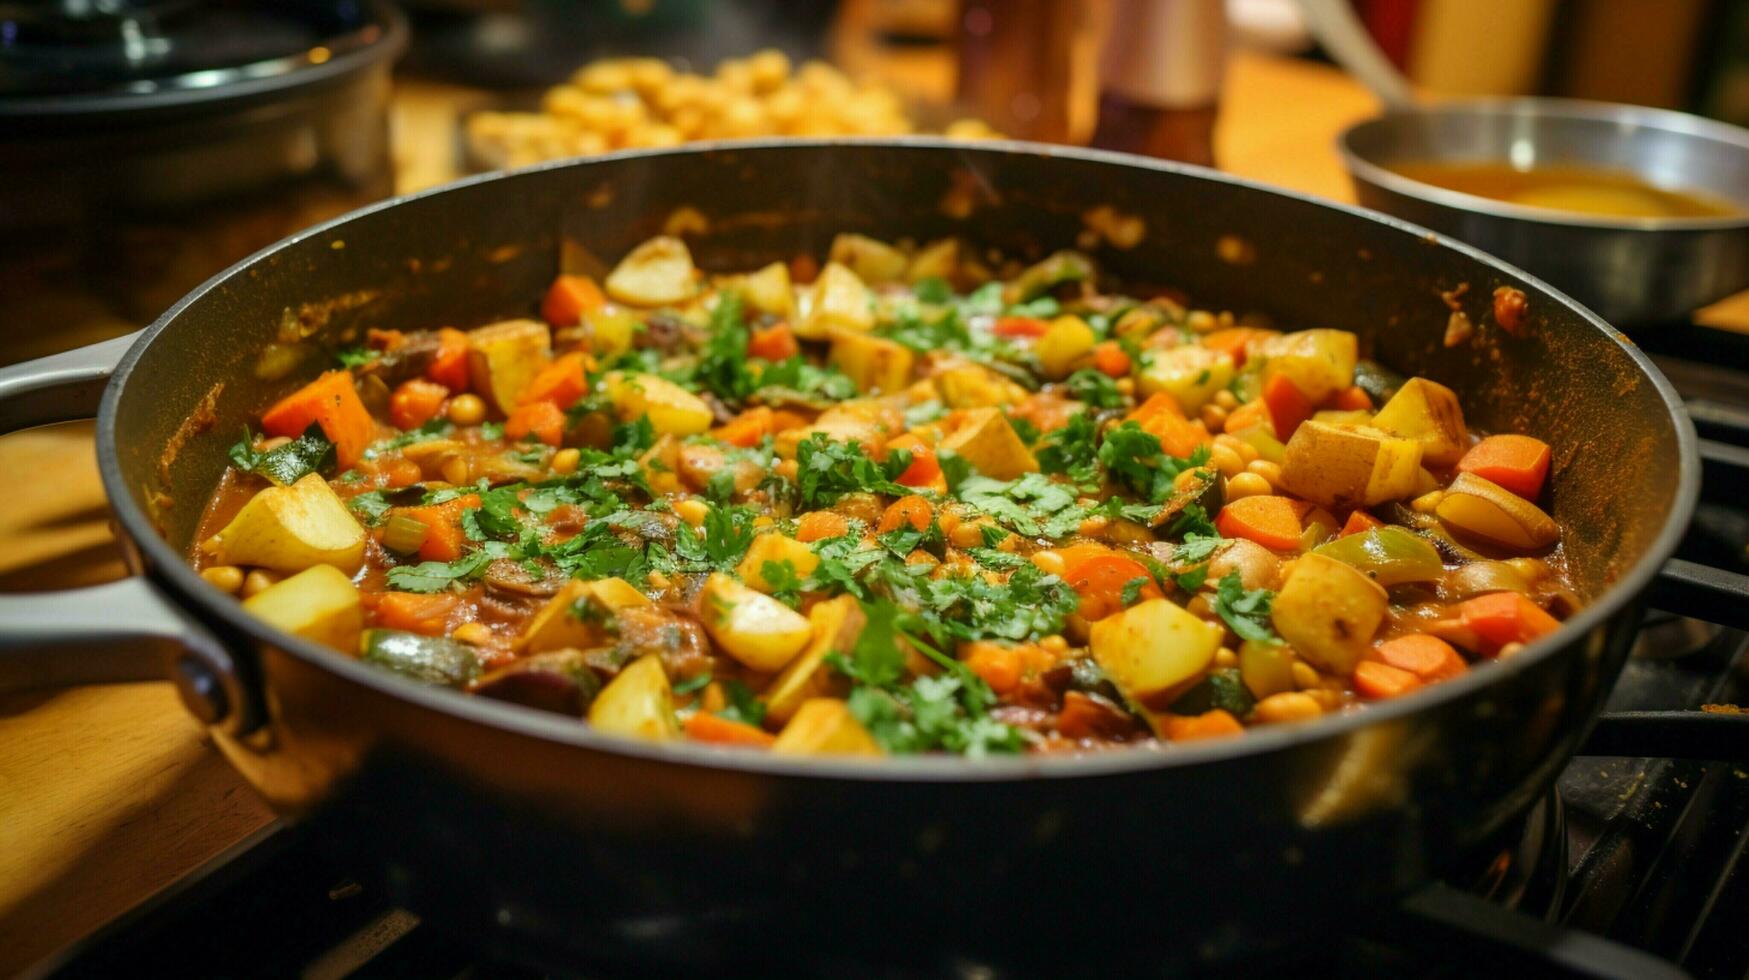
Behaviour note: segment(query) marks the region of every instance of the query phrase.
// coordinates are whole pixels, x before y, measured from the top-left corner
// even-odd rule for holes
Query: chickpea
[[[1069,644],[1066,638],[1060,635],[1053,635],[1041,639],[1038,644],[1040,648],[1048,653],[1059,656],[1067,652]]]
[[[1115,383],[1115,387],[1118,392],[1125,396],[1133,396],[1135,392],[1135,382],[1133,378],[1127,377],[1118,379]]]
[[[440,467],[440,473],[447,482],[459,486],[469,482],[470,468],[467,460],[459,456],[451,456],[443,461]]]
[[[447,411],[447,416],[452,423],[462,426],[471,426],[480,424],[485,418],[486,408],[484,402],[479,396],[469,393],[464,393],[451,399]]]
[[[1227,389],[1222,389],[1213,396],[1212,403],[1230,413],[1234,409],[1239,406],[1239,400],[1233,392]]]
[[[1206,428],[1212,432],[1221,432],[1224,428],[1229,412],[1211,402],[1203,405],[1200,411],[1200,417]]]
[[[1550,572],[1548,564],[1540,559],[1524,557],[1506,559],[1505,564],[1510,566],[1516,571],[1529,583],[1534,583],[1546,577]]]
[[[1261,459],[1257,459],[1246,464],[1245,470],[1262,478],[1269,483],[1272,488],[1280,487],[1282,477],[1280,464]]]
[[[774,468],[774,472],[779,476],[792,482],[797,480],[799,473],[799,465],[796,460],[788,459],[778,462]]]
[[[1231,478],[1243,471],[1246,465],[1238,452],[1228,446],[1216,444],[1211,450],[1209,460],[1216,470],[1224,476]]]
[[[474,646],[481,646],[490,643],[494,637],[493,631],[483,623],[471,622],[456,628],[451,635],[453,639],[459,642]]]
[[[245,579],[244,572],[236,566],[222,565],[206,568],[200,573],[202,578],[209,584],[227,593],[234,594],[242,587]]]
[[[1091,537],[1099,537],[1103,535],[1110,523],[1110,519],[1102,515],[1097,515],[1084,519],[1080,524],[1078,530],[1080,534]]]
[[[280,580],[277,574],[261,569],[256,569],[248,572],[241,583],[241,592],[244,598],[250,598],[268,589]]]
[[[1223,646],[1216,651],[1213,662],[1214,668],[1232,668],[1238,666],[1238,657],[1236,652],[1230,648]]]
[[[1322,678],[1315,669],[1305,662],[1296,660],[1292,665],[1291,670],[1295,686],[1303,690],[1317,688],[1321,682]]]
[[[1268,481],[1255,473],[1245,471],[1231,477],[1227,480],[1226,497],[1229,501],[1251,496],[1269,495],[1274,491]]]
[[[563,475],[572,473],[576,471],[580,462],[580,451],[575,448],[565,448],[556,452],[551,461],[552,470],[556,473]]]
[[[1199,593],[1190,598],[1185,605],[1185,610],[1200,618],[1207,619],[1214,616],[1212,605],[1206,594]]]
[[[707,504],[697,499],[688,498],[674,503],[673,509],[678,516],[689,525],[696,528],[702,526],[709,511]]]
[[[1066,563],[1061,554],[1055,550],[1045,549],[1033,553],[1030,557],[1031,562],[1043,573],[1061,576],[1066,572]]]
[[[1280,692],[1264,698],[1257,702],[1254,711],[1254,720],[1261,724],[1276,724],[1307,721],[1321,716],[1324,710],[1315,698],[1305,692]]]

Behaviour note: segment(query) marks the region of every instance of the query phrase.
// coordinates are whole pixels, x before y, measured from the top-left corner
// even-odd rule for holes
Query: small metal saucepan
[[[1645,589],[1660,575],[1695,576],[1670,558],[1695,503],[1700,471],[1694,431],[1670,386],[1635,347],[1584,308],[1508,265],[1402,221],[1145,158],[1032,145],[908,140],[724,144],[622,154],[473,180],[364,210],[289,238],[206,282],[136,338],[0,371],[0,431],[98,411],[99,469],[138,578],[89,590],[0,600],[0,686],[172,676],[232,763],[282,812],[321,814],[325,840],[357,847],[410,907],[509,938],[514,953],[640,957],[641,971],[673,974],[675,961],[724,971],[827,972],[853,954],[931,965],[986,962],[1048,974],[1087,974],[1095,957],[1128,956],[1119,976],[1378,922],[1379,907],[1475,856],[1541,796],[1581,740],[1626,656]],[[898,758],[872,764],[626,741],[555,714],[429,688],[264,625],[195,574],[185,560],[203,505],[240,430],[279,394],[325,367],[325,356],[284,377],[261,377],[262,349],[292,336],[337,346],[369,327],[471,325],[532,312],[569,242],[617,257],[685,211],[700,266],[727,271],[825,248],[839,231],[922,240],[950,234],[1021,257],[1096,238],[1109,208],[1141,220],[1144,237],[1092,248],[1104,273],[1122,282],[1178,285],[1209,307],[1260,312],[1287,326],[1335,325],[1357,332],[1370,357],[1454,387],[1478,430],[1533,432],[1555,448],[1549,508],[1568,530],[1562,548],[1590,602],[1557,632],[1508,659],[1371,709],[1222,740],[1076,758]],[[1487,312],[1497,287],[1522,290],[1529,306],[1520,336],[1502,330]],[[1452,301],[1477,323],[1471,343],[1445,345]]]
[[[1453,236],[1538,274],[1619,327],[1631,330],[1677,320],[1705,305],[1749,287],[1749,131],[1682,113],[1633,106],[1554,99],[1509,99],[1454,102],[1393,111],[1345,130],[1338,143],[1361,203]],[[1554,165],[1587,166],[1633,174],[1656,186],[1698,191],[1739,206],[1737,214],[1716,217],[1638,218],[1605,217],[1532,208],[1446,189],[1406,177],[1391,168],[1402,163],[1504,162],[1519,170]]]

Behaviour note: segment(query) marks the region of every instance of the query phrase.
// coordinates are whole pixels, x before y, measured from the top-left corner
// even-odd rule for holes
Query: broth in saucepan
[[[1524,206],[1600,216],[1650,218],[1724,217],[1739,213],[1740,209],[1723,200],[1693,191],[1657,187],[1637,175],[1625,171],[1570,165],[1519,169],[1502,162],[1441,162],[1402,163],[1393,167],[1394,172],[1414,180],[1465,193]]]

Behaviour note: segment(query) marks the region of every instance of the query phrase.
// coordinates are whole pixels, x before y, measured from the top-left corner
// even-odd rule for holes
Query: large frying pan
[[[724,145],[614,156],[472,181],[363,210],[284,241],[207,282],[137,337],[0,372],[0,425],[13,430],[98,409],[100,470],[138,578],[88,590],[3,600],[4,672],[16,686],[171,675],[231,761],[282,812],[323,814],[325,833],[372,853],[410,902],[498,926],[494,934],[598,955],[654,955],[720,965],[726,956],[778,963],[873,949],[893,958],[933,957],[943,950],[1036,965],[1122,948],[1159,961],[1230,953],[1266,940],[1353,924],[1358,912],[1450,870],[1536,801],[1580,741],[1626,656],[1641,596],[1687,524],[1700,481],[1694,432],[1669,384],[1612,328],[1540,282],[1466,247],[1380,215],[1262,188],[1204,170],[1115,155],[1018,144],[961,145],[924,140]],[[1180,286],[1203,304],[1358,332],[1373,357],[1456,388],[1477,428],[1533,432],[1555,447],[1551,509],[1567,530],[1563,552],[1591,603],[1554,636],[1462,678],[1369,710],[1229,740],[1076,759],[899,759],[876,765],[622,742],[566,718],[420,686],[258,624],[183,562],[202,504],[242,426],[297,377],[264,384],[255,374],[261,349],[289,329],[337,343],[369,326],[466,326],[528,312],[556,270],[564,238],[611,260],[691,206],[709,220],[690,237],[702,267],[727,270],[824,247],[839,230],[921,239],[950,232],[1021,255],[1071,244],[1100,204],[1144,218],[1148,234],[1133,248],[1098,247],[1097,259],[1122,280]],[[1504,336],[1485,310],[1500,284],[1528,294],[1531,326],[1521,339]],[[1478,325],[1476,342],[1448,349],[1440,342],[1452,313],[1446,294]]]

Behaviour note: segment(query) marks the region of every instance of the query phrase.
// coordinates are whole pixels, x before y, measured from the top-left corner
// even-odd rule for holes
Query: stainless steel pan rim
[[[1338,149],[1350,174],[1395,193],[1465,211],[1548,224],[1636,232],[1707,231],[1749,228],[1749,202],[1735,201],[1744,207],[1744,213],[1714,217],[1646,218],[1619,218],[1585,215],[1520,205],[1461,192],[1411,179],[1384,167],[1355,146],[1365,135],[1406,118],[1450,116],[1535,117],[1589,120],[1629,128],[1657,129],[1689,137],[1727,144],[1749,157],[1749,130],[1671,110],[1574,99],[1501,97],[1443,101],[1414,109],[1393,111],[1349,126],[1337,139]]]
[[[1635,600],[1674,551],[1687,526],[1699,492],[1700,468],[1695,431],[1672,385],[1624,335],[1540,280],[1466,245],[1388,215],[1190,166],[1125,154],[1010,141],[963,143],[928,136],[865,140],[743,140],[693,144],[679,149],[625,151],[581,161],[561,161],[499,174],[489,174],[371,205],[311,228],[263,250],[216,275],[176,303],[143,332],[121,360],[103,396],[97,422],[97,453],[101,477],[118,521],[139,548],[151,577],[174,593],[178,603],[351,682],[415,705],[540,740],[680,766],[735,770],[791,777],[884,782],[1001,782],[1021,780],[1097,778],[1156,769],[1225,761],[1337,736],[1428,709],[1505,681],[1560,651],[1570,634],[1594,630]],[[273,630],[245,612],[235,599],[205,583],[188,564],[184,555],[161,536],[131,495],[115,450],[117,405],[130,374],[153,339],[210,290],[289,244],[341,230],[350,222],[398,204],[535,171],[588,166],[590,161],[803,147],[853,146],[859,143],[899,148],[992,150],[1116,165],[1162,173],[1179,174],[1322,206],[1402,231],[1406,242],[1421,239],[1454,250],[1483,265],[1546,290],[1606,336],[1638,367],[1675,419],[1680,464],[1674,501],[1652,545],[1619,580],[1554,633],[1511,657],[1410,695],[1299,725],[1250,729],[1238,738],[1194,742],[1161,750],[1119,750],[1081,757],[1005,757],[970,760],[957,757],[913,756],[866,762],[779,756],[678,742],[657,745],[599,733],[581,721],[533,709],[421,685],[318,644]]]

